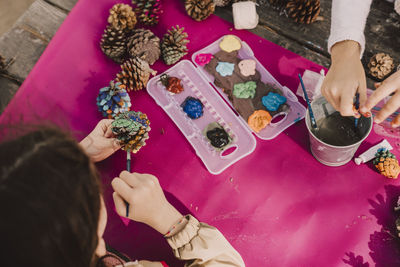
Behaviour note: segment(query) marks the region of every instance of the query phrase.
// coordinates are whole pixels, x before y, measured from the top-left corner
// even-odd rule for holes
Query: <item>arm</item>
[[[367,100],[365,72],[360,59],[363,53],[365,45],[365,39],[363,33],[371,2],[371,0],[332,0],[332,7],[331,34],[328,40],[328,49],[331,54],[331,66],[327,75],[321,87],[321,92],[331,105],[344,116],[359,116],[358,112],[353,109],[353,99],[357,91],[360,95],[360,105],[363,106]]]
[[[328,39],[328,50],[331,54],[331,49],[333,45],[342,41],[348,40],[352,40],[360,44],[360,58],[361,58],[365,48],[365,43],[364,30],[367,18],[372,0],[332,0],[331,24],[331,28],[330,35]]]
[[[113,197],[117,212],[121,216],[126,216],[126,202],[129,202],[129,218],[146,224],[164,235],[172,248],[176,257],[183,260],[187,261],[186,266],[202,266],[206,267],[221,266],[244,266],[243,260],[219,231],[215,228],[199,222],[193,217],[189,215],[185,217],[170,204],[166,199],[157,178],[148,174],[130,173],[124,170],[120,175],[112,181],[112,186],[114,190]]]
[[[215,266],[235,266],[240,267],[245,265],[240,255],[229,243],[222,234],[222,233],[215,228],[199,221],[191,215],[187,215],[185,218],[187,222],[181,230],[175,234],[166,238],[173,251],[175,256],[179,259],[188,261],[185,266],[189,267],[200,266],[208,267]]]

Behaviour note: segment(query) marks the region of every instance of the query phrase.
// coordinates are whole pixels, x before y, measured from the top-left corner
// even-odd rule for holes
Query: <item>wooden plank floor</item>
[[[21,83],[26,77],[69,12],[78,0],[36,0],[11,29],[0,37],[0,53],[12,62],[7,70],[10,77],[0,76],[0,114],[7,104],[18,89]],[[258,0],[257,12],[260,18],[260,23],[252,32],[325,67],[329,67],[330,57],[327,48],[327,40],[329,35],[330,23],[331,0],[321,0],[321,14],[324,20],[308,25],[298,24],[285,16],[272,9],[267,0]],[[396,65],[400,63],[400,16],[393,9],[393,4],[383,0],[374,0],[365,30],[367,43],[363,61],[365,68],[371,56],[379,52],[384,52],[389,54],[395,59]],[[232,16],[231,7],[216,8],[216,14],[222,18],[232,22]],[[374,80],[368,73],[368,86],[372,89]]]

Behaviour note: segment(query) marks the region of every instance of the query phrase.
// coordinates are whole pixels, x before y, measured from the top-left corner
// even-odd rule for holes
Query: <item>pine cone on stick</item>
[[[126,31],[132,30],[136,24],[137,22],[136,16],[130,5],[124,4],[115,4],[110,10],[110,14],[108,18],[108,22],[113,28],[120,29]]]
[[[143,29],[137,29],[133,31],[133,35],[129,37],[127,46],[128,52],[132,57],[138,57],[141,59],[147,61],[151,66],[159,58],[161,53],[160,46],[160,39],[156,36],[149,30]]]
[[[126,52],[126,35],[124,31],[120,29],[118,29],[108,26],[105,30],[100,43],[100,46],[104,54],[110,58],[114,61],[120,64],[124,61],[125,56]]]
[[[161,46],[162,54],[164,62],[168,65],[171,65],[175,63],[188,53],[187,44],[190,41],[187,39],[188,35],[185,31],[183,27],[181,28],[177,25],[167,31],[163,38]]]
[[[317,20],[317,18],[320,12],[320,0],[289,0],[286,5],[285,11],[286,10],[288,16],[296,21],[296,22],[301,23],[308,24],[312,23]]]
[[[368,65],[370,72],[371,75],[377,78],[382,80],[383,79],[389,74],[393,71],[394,67],[395,67],[393,59],[390,55],[383,53],[378,53],[371,58],[369,63]]]
[[[204,20],[214,13],[215,9],[215,5],[213,1],[214,0],[185,0],[185,8],[187,12],[187,14],[195,20],[200,21]]]
[[[130,58],[121,65],[121,72],[117,74],[117,81],[125,85],[127,90],[130,91],[135,90],[133,91],[141,90],[146,87],[146,86],[151,74],[155,76],[156,72],[150,68],[149,64],[145,61],[137,57],[132,57],[134,58]]]
[[[232,0],[214,0],[214,2],[215,6],[222,7],[224,7],[230,4]]]
[[[120,144],[122,149],[128,152],[136,153],[145,145],[145,141],[149,138],[148,132],[151,130],[150,126],[150,122],[146,114],[139,112],[132,111],[128,111],[117,115],[111,125],[112,132],[116,137]]]
[[[154,25],[158,23],[160,14],[162,13],[161,4],[161,0],[132,0],[132,4],[136,5],[135,11],[138,16],[139,19],[143,24],[148,25]]]

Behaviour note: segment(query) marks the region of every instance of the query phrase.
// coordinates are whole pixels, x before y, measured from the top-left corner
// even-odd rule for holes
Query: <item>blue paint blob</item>
[[[282,104],[286,103],[287,100],[286,97],[276,93],[271,92],[266,96],[262,97],[262,103],[266,108],[269,111],[277,111]]]
[[[182,106],[184,112],[192,119],[196,119],[200,118],[203,114],[203,105],[199,99],[192,97],[188,96],[185,100],[181,105],[181,108]]]
[[[223,62],[218,62],[218,64],[216,68],[216,70],[221,76],[226,77],[224,76],[229,76],[233,74],[234,68],[235,65],[233,63]]]

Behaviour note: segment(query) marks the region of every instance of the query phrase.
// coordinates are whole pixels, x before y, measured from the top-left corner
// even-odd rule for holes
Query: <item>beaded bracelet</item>
[[[170,229],[164,236],[165,237],[169,237],[169,236],[174,230],[175,229],[181,224],[185,221],[186,217],[185,219],[185,216],[181,218],[178,223],[174,224]]]

